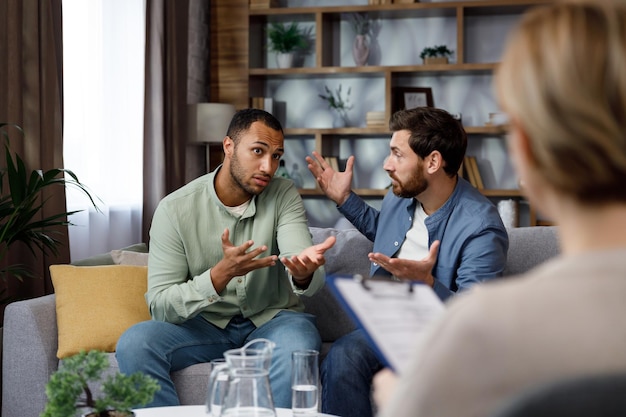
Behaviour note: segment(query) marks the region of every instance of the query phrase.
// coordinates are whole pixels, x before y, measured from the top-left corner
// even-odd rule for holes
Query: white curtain
[[[64,167],[73,171],[98,199],[97,204],[103,213],[95,211],[85,196],[71,189],[66,190],[68,210],[83,210],[69,219],[76,225],[69,228],[71,259],[76,260],[122,247],[141,241],[142,185],[142,154],[144,97],[145,0],[63,0],[64,112]]]

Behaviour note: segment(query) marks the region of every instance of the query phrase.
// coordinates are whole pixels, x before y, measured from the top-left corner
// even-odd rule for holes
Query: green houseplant
[[[277,64],[279,68],[287,68],[292,66],[294,53],[304,50],[308,47],[308,37],[305,31],[301,29],[297,22],[293,22],[289,25],[282,23],[272,22],[268,29],[268,35],[270,43],[269,47],[271,51],[276,52]]]
[[[423,59],[425,64],[435,64],[448,63],[448,58],[454,53],[445,45],[437,45],[430,47],[425,47],[420,54],[420,58]]]
[[[118,373],[103,380],[102,373],[109,365],[106,353],[96,350],[92,350],[88,352],[83,351],[64,360],[62,365],[51,377],[46,386],[46,394],[49,400],[41,417],[69,417],[78,416],[80,412],[87,410],[85,417],[132,416],[132,409],[149,403],[160,388],[157,381],[149,376],[139,372],[129,375]],[[89,382],[102,382],[102,394],[101,398],[95,398],[94,393],[89,386]]]
[[[42,198],[42,191],[57,186],[63,187],[68,186],[77,188],[87,196],[95,208],[99,210],[90,193],[71,170],[55,168],[46,171],[34,170],[28,170],[20,156],[11,150],[7,127],[19,132],[24,139],[23,130],[17,125],[5,123],[0,123],[0,132],[4,141],[4,166],[0,171],[0,262],[5,258],[11,246],[17,242],[22,242],[34,255],[38,249],[43,254],[50,252],[56,254],[61,243],[55,236],[55,227],[72,225],[66,217],[78,211],[61,212],[42,218],[38,218],[47,200]],[[12,278],[22,281],[26,277],[33,275],[23,264],[14,264],[0,267],[0,274],[5,281]],[[7,303],[11,299],[5,296],[6,289],[0,292],[0,303]]]
[[[320,98],[321,98],[327,102],[329,109],[333,109],[340,118],[335,120],[333,127],[342,127],[348,124],[347,112],[354,106],[350,102],[351,86],[347,89],[345,100],[342,96],[342,86],[340,83],[334,92],[327,86],[325,84],[325,94],[318,94]]]

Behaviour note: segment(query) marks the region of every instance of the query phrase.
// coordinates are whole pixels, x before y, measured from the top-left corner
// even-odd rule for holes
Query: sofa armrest
[[[2,417],[38,417],[43,410],[47,401],[45,387],[51,375],[58,368],[58,360],[56,356],[58,341],[55,300],[55,296],[52,294],[36,298],[12,303],[5,308],[3,329],[2,400]]]

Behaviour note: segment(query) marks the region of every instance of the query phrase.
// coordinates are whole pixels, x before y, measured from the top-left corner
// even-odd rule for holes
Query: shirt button
[[[410,215],[408,219],[410,220],[408,221],[412,221],[412,217]]]
[[[237,282],[240,283],[242,282],[242,279],[240,278],[238,278]]]
[[[397,241],[395,241],[394,244],[394,246],[397,246],[395,247],[399,246],[399,242]]]

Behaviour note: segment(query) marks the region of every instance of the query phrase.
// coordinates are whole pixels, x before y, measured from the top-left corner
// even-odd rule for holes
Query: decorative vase
[[[332,127],[335,128],[342,128],[347,126],[347,115],[344,113],[339,111],[335,111],[333,115],[333,123]]]
[[[280,68],[291,68],[293,65],[294,58],[294,54],[292,53],[277,53],[276,55],[276,59],[277,67]]]
[[[367,62],[370,50],[369,49],[369,39],[367,35],[356,35],[353,44],[352,52],[355,63],[358,66],[362,66],[367,64]]]

